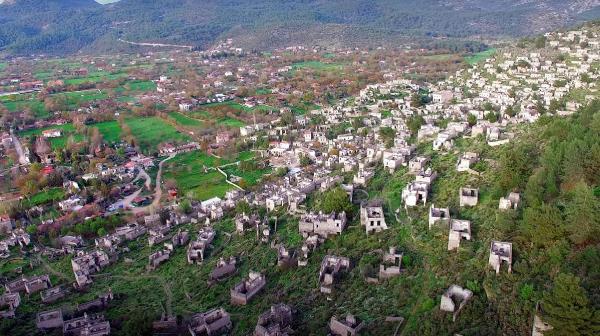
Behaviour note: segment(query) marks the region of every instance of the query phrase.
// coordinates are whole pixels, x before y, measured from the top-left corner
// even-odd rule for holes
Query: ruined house
[[[244,213],[236,215],[235,219],[236,229],[236,233],[241,234],[248,230],[256,229],[260,225],[261,221],[258,214],[253,214],[249,216]]]
[[[305,240],[302,247],[301,248],[301,253],[297,261],[298,266],[306,266],[308,263],[308,259],[309,253],[313,252],[318,246],[319,242],[319,237],[316,235],[309,235]]]
[[[448,246],[448,251],[450,251],[458,248],[462,239],[471,240],[471,222],[467,220],[453,219],[450,222],[450,226]]]
[[[326,255],[323,260],[320,269],[319,276],[320,292],[328,294],[332,293],[335,283],[339,278],[341,276],[341,272],[350,270],[350,261],[348,258],[335,256],[331,255]]]
[[[77,257],[76,257],[71,260],[72,267],[75,277],[76,283],[78,287],[84,287],[92,283],[90,275],[98,272],[109,264],[110,260],[107,254],[101,250],[96,250],[89,253],[80,252]]]
[[[211,227],[205,227],[200,229],[197,239],[188,245],[187,255],[187,259],[189,264],[199,264],[204,260],[207,250],[214,239],[216,232]]]
[[[46,330],[50,329],[59,328],[63,326],[63,316],[62,311],[59,307],[59,309],[51,310],[47,311],[39,312],[36,317],[36,325],[38,329],[42,330]]]
[[[396,276],[400,275],[401,270],[401,266],[403,254],[401,253],[397,253],[395,247],[390,247],[389,252],[385,253],[383,257],[383,261],[379,268],[379,279],[387,279]]]
[[[414,181],[406,185],[402,192],[401,196],[405,207],[412,207],[416,206],[420,203],[424,205],[427,201],[429,189],[429,183],[416,181]]]
[[[100,314],[87,314],[85,312],[83,316],[64,321],[63,328],[63,336],[105,336],[110,335],[110,322],[105,320],[104,315]]]
[[[259,316],[256,327],[255,326],[254,336],[285,336],[291,334],[291,325],[293,320],[291,307],[285,304],[279,303],[281,304],[272,305],[270,309]]]
[[[436,223],[440,222],[438,223],[448,224],[448,223],[450,219],[450,213],[449,208],[437,208],[432,204],[429,211],[429,219],[428,217],[429,229],[431,229]]]
[[[96,299],[89,301],[83,303],[77,304],[75,310],[79,313],[91,312],[101,310],[107,308],[110,302],[114,298],[111,288],[107,292],[99,294]]]
[[[459,191],[459,203],[461,207],[468,206],[476,206],[478,202],[478,189],[467,187],[462,187]]]
[[[231,289],[230,293],[231,299],[231,303],[235,305],[246,305],[253,297],[259,293],[266,284],[266,279],[264,275],[260,273],[251,271],[250,270],[248,278],[237,284]]]
[[[445,293],[441,297],[440,309],[444,311],[451,312],[453,313],[453,321],[455,321],[458,314],[463,308],[467,302],[471,299],[473,295],[472,291],[468,290],[456,285],[451,285]]]
[[[228,259],[220,258],[215,267],[212,271],[210,275],[210,281],[219,281],[224,279],[236,273],[236,257],[231,257]]]
[[[416,156],[410,160],[408,165],[409,171],[409,172],[414,174],[418,173],[422,170],[425,169],[426,165],[430,162],[429,158],[422,156]]]
[[[312,213],[302,215],[299,222],[299,231],[305,238],[312,234],[316,234],[325,238],[330,235],[340,234],[345,228],[347,222],[346,213],[342,212],[338,214],[334,213],[329,214],[317,213]]]
[[[11,293],[25,292],[28,294],[33,294],[39,292],[52,286],[50,279],[48,275],[42,275],[40,276],[33,276],[28,278],[24,276],[12,281],[5,284],[6,292]]]
[[[365,228],[367,234],[371,232],[379,232],[387,229],[388,228],[385,221],[383,209],[383,201],[379,200],[374,200],[367,202],[362,202],[360,210],[361,223]]]
[[[17,291],[17,293],[5,293],[0,296],[0,318],[14,318],[16,309],[20,305],[21,301],[20,295]]]
[[[347,314],[344,320],[338,320],[336,316],[331,317],[329,324],[330,331],[332,335],[341,336],[354,336],[359,334],[364,327],[364,322],[358,321],[354,315]]]
[[[171,239],[173,246],[177,247],[178,246],[182,246],[186,245],[189,241],[189,232],[187,231],[183,231],[179,230]]]
[[[277,250],[278,251],[277,258],[277,263],[278,267],[282,268],[286,268],[293,267],[297,266],[297,260],[295,251],[291,251],[285,248],[285,246],[281,245],[280,245]]]
[[[40,293],[41,301],[46,304],[52,303],[57,301],[61,299],[66,296],[67,293],[65,289],[60,286],[50,288]]]
[[[512,209],[514,210],[518,208],[520,201],[520,195],[519,193],[511,192],[506,198],[502,197],[499,201],[499,209],[503,210],[507,210]]]
[[[489,265],[498,273],[499,273],[502,263],[506,263],[508,268],[509,274],[512,270],[512,243],[495,241],[492,241],[490,245]]]
[[[479,157],[477,153],[469,152],[465,152],[459,159],[457,163],[457,171],[460,172],[468,171],[470,170],[472,165],[476,163],[479,159]]]
[[[169,260],[172,250],[168,248],[156,252],[149,255],[148,258],[149,262],[147,266],[149,270],[155,270],[159,265],[168,260]]]
[[[216,308],[202,313],[198,313],[191,316],[188,327],[191,336],[211,336],[227,334],[232,329],[232,324],[229,313],[222,308]]]

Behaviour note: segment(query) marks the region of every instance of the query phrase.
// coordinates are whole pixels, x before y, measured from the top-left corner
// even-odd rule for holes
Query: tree
[[[412,115],[408,120],[407,125],[412,134],[416,134],[423,124],[425,124],[425,121],[423,117],[419,115]]]
[[[539,207],[533,207],[525,209],[523,217],[524,230],[528,235],[531,241],[535,246],[542,247],[548,247],[554,245],[556,241],[562,239],[564,232],[564,227],[559,209],[550,205],[543,204]]]
[[[576,336],[580,335],[585,336],[597,335],[598,330],[598,312],[594,312],[589,306],[589,301],[584,290],[580,285],[580,279],[570,274],[560,273],[554,280],[553,288],[543,296],[542,307],[544,314],[544,321],[551,325],[554,329],[545,332],[545,336]]]
[[[345,190],[340,187],[336,187],[320,195],[320,197],[317,201],[317,209],[326,213],[331,213],[333,212],[338,213],[344,211],[351,214],[353,207],[348,195]]]
[[[417,92],[411,96],[411,107],[420,107],[424,105],[423,102],[421,95]]]
[[[587,242],[594,243],[600,241],[600,204],[594,195],[592,188],[588,186],[585,182],[580,181],[571,193],[569,200],[565,207],[565,216],[569,237],[574,244],[583,244]]]
[[[467,116],[467,121],[470,126],[473,126],[477,124],[477,119],[475,115],[473,114],[469,114],[468,118]]]
[[[389,127],[381,127],[379,131],[379,134],[383,141],[386,145],[386,147],[390,148],[393,144],[396,132],[395,134],[395,130]]]

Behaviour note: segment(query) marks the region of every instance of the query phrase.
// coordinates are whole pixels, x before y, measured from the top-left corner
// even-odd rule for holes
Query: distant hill
[[[111,4],[101,5],[93,0],[4,0],[0,6],[0,50],[8,54],[93,52],[126,50],[133,47],[118,42],[119,38],[136,42],[154,42],[193,45],[203,48],[224,37],[233,37],[245,47],[266,49],[294,44],[309,44],[338,45],[395,43],[416,37],[425,39],[522,36],[542,32],[600,16],[600,0],[348,0],[123,0]]]

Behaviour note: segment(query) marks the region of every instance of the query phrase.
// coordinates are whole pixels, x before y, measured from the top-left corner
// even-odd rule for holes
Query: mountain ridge
[[[556,0],[501,0],[492,2],[481,0],[404,0],[400,1],[384,0],[299,0],[253,0],[208,0],[204,1],[184,0],[123,0],[103,6],[93,0],[11,0],[0,5],[0,50],[9,55],[37,53],[62,53],[108,51],[122,51],[130,48],[117,43],[119,38],[140,42],[183,43],[205,48],[222,38],[237,37],[245,47],[265,49],[312,42],[325,45],[336,44],[370,43],[374,44],[397,43],[408,38],[447,38],[468,39],[476,37],[510,37],[536,34],[600,16],[600,0],[577,0],[566,3]]]

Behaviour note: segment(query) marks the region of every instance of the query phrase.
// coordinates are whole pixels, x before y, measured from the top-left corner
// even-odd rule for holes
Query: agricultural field
[[[130,127],[132,133],[137,141],[137,145],[145,152],[154,151],[160,143],[169,141],[176,142],[185,142],[190,141],[190,137],[187,135],[179,132],[174,127],[158,117],[150,117],[146,118],[134,118],[126,119],[125,123]]]
[[[24,206],[31,207],[45,204],[61,200],[65,198],[65,193],[64,189],[60,188],[49,188],[51,189],[44,190],[37,193],[28,198],[25,198],[22,202]]]
[[[319,61],[307,61],[301,62],[293,63],[291,73],[294,74],[298,70],[305,69],[309,69],[317,71],[328,72],[338,72],[342,71],[344,67],[343,64],[337,63],[327,63]]]
[[[464,58],[466,62],[470,65],[474,65],[485,60],[486,59],[492,56],[496,53],[496,49],[492,48],[487,50],[477,53],[465,56]]]
[[[70,137],[73,137],[73,141],[78,142],[82,141],[85,137],[81,134],[78,133],[72,123],[68,123],[66,124],[53,126],[36,129],[27,130],[18,133],[20,137],[28,138],[32,136],[40,136],[44,130],[53,129],[60,129],[63,133],[61,137],[56,137],[48,138],[48,141],[53,149],[59,148],[64,148],[67,144]]]
[[[253,156],[253,152],[243,152],[239,153],[233,158],[219,158],[212,156],[200,151],[195,151],[181,154],[166,162],[163,176],[163,180],[174,179],[177,183],[178,187],[187,195],[194,199],[203,200],[217,196],[222,197],[226,191],[230,190],[234,187],[226,183],[225,176],[214,169],[219,166],[228,164],[238,161],[250,160]],[[267,170],[260,170],[256,172],[250,172],[246,174],[248,179],[254,181],[267,172]],[[232,165],[223,168],[225,172],[228,172],[236,166]]]
[[[104,121],[106,122],[101,122],[88,125],[88,127],[92,127],[97,128],[102,135],[104,140],[109,143],[115,143],[121,140],[121,134],[122,130],[121,127],[117,121]]]
[[[199,128],[203,127],[203,122],[200,120],[193,118],[187,116],[181,113],[177,112],[169,112],[169,117],[175,121],[178,124],[182,126],[187,127]]]

